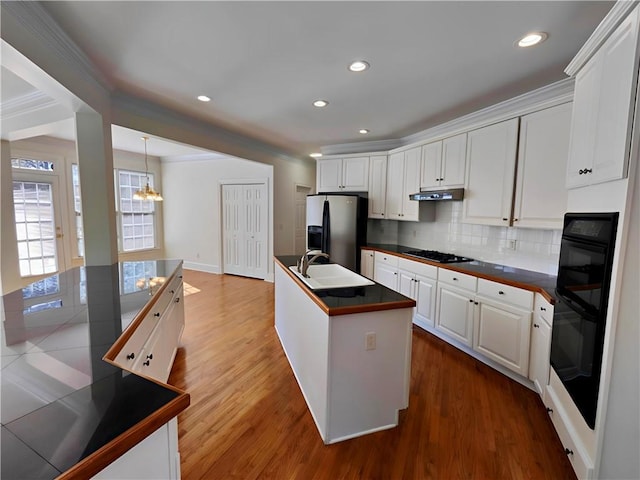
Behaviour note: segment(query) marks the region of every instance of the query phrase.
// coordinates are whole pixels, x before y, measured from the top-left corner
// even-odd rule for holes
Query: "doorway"
[[[306,250],[306,242],[307,238],[306,225],[306,197],[311,191],[311,187],[304,185],[295,184],[295,195],[294,206],[295,210],[294,239],[294,253],[296,256],[300,256],[304,254]]]
[[[222,217],[223,273],[227,273],[261,279],[265,279],[267,275],[268,235],[268,199],[266,182],[254,184],[222,184]]]

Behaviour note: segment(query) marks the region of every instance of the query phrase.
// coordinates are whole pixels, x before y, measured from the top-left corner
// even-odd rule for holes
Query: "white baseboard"
[[[200,263],[187,261],[185,260],[183,263],[183,268],[193,270],[209,273],[219,274],[222,273],[220,266]]]

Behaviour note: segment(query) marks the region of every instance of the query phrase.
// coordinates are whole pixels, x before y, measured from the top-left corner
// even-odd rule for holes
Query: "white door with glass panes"
[[[51,162],[45,162],[34,160],[12,159],[13,195],[16,234],[20,275],[25,277],[49,274],[65,269],[64,245],[63,240],[64,234],[60,215],[59,190],[59,183],[57,175],[53,174],[53,167]],[[27,165],[33,165],[37,166],[32,168]]]
[[[263,279],[267,276],[268,204],[266,184],[228,184],[222,186],[223,206],[223,272],[233,274]]]

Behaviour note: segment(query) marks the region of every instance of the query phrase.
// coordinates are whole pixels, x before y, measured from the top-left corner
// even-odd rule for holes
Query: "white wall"
[[[462,202],[451,201],[434,203],[435,211],[435,222],[411,222],[377,221],[369,221],[368,242],[373,243],[397,243],[405,246],[425,249],[430,249],[457,254],[489,262],[550,274],[557,275],[561,230],[547,230],[466,224],[461,222],[462,214]],[[397,239],[393,238],[394,229],[397,229]],[[511,248],[515,244],[515,250]]]
[[[221,245],[221,205],[220,182],[224,180],[253,180],[268,179],[269,199],[273,196],[273,166],[232,157],[221,157],[214,154],[193,159],[162,161],[162,171],[164,194],[167,199],[164,206],[165,226],[165,255],[169,258],[182,258],[185,262],[185,267],[216,273],[222,272]],[[269,216],[269,261],[273,255],[273,215],[270,207]]]

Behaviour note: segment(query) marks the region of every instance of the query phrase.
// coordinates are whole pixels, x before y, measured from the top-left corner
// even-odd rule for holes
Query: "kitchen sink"
[[[376,284],[374,282],[338,264],[313,264],[308,267],[307,274],[310,278],[305,278],[297,270],[297,266],[290,266],[289,269],[301,280],[309,287],[314,290],[337,288],[357,287]]]

